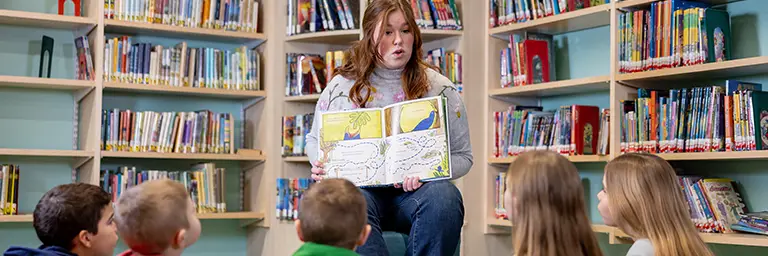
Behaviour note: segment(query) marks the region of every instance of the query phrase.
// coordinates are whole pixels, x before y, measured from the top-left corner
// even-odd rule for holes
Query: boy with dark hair
[[[110,195],[99,187],[84,183],[71,183],[57,186],[45,193],[36,206],[33,215],[33,225],[42,245],[37,248],[30,248],[14,246],[5,251],[4,256],[109,256],[113,254],[118,238],[112,219],[113,213]]]
[[[300,204],[299,219],[294,223],[300,240],[306,242],[292,255],[297,256],[320,256],[329,255],[338,256],[359,255],[353,251],[356,247],[364,244],[372,228],[367,223],[367,215],[366,200],[358,188],[350,181],[343,179],[324,179],[323,181],[312,185],[304,194]]]

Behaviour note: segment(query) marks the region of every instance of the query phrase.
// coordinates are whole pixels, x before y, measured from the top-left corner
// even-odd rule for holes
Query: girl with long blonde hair
[[[508,169],[507,188],[505,195],[505,203],[513,228],[513,247],[517,256],[603,256],[587,215],[583,186],[576,167],[564,157],[552,151],[533,151],[520,154]]]
[[[362,39],[354,44],[346,53],[345,64],[337,70],[320,96],[315,109],[315,121],[306,137],[306,152],[312,164],[312,177],[316,180],[321,180],[324,173],[323,157],[318,157],[318,120],[321,112],[380,107],[399,102],[441,95],[447,99],[447,113],[443,116],[448,122],[452,179],[457,179],[468,173],[473,162],[466,111],[459,93],[451,81],[423,61],[421,31],[416,23],[410,0],[374,0],[367,5],[361,24]],[[390,187],[362,188],[368,207],[368,223],[373,228],[366,243],[356,250],[363,255],[388,255],[382,232],[386,230],[409,234],[407,248],[409,255],[453,255],[459,242],[464,215],[464,208],[461,194],[454,184],[446,180],[422,183],[420,177],[405,177],[403,182]],[[348,131],[349,139],[359,138],[357,131]],[[425,168],[415,165],[409,168]]]
[[[598,209],[604,220],[605,224],[618,227],[635,240],[627,255],[648,256],[652,255],[661,256],[712,256],[713,254],[700,237],[692,221],[680,187],[678,179],[672,166],[660,157],[651,154],[629,153],[615,158],[606,165],[603,181],[604,189],[597,194],[599,200]]]

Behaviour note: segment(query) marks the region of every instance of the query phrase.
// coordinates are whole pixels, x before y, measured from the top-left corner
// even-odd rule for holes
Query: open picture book
[[[452,178],[450,162],[449,133],[446,115],[446,99],[440,96],[401,102],[381,108],[369,108],[345,111],[323,112],[319,117],[318,159],[324,163],[325,178],[343,178],[349,180],[359,187],[387,186],[402,182],[405,176],[418,176],[422,182]]]

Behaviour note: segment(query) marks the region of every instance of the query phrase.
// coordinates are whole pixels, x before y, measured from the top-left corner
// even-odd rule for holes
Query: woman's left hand
[[[422,183],[423,184],[418,176],[414,177],[405,177],[402,183],[402,185],[399,183],[394,184],[395,189],[396,188],[400,188],[401,187],[405,190],[403,191],[409,192],[414,191],[421,187]]]

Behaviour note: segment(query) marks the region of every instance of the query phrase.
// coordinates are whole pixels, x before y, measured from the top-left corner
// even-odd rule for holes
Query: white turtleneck
[[[443,95],[447,98],[448,110],[448,122],[450,133],[451,166],[454,179],[465,176],[473,164],[473,160],[465,106],[454,85],[449,79],[432,69],[427,69],[428,80],[431,87],[425,97]],[[311,163],[317,161],[317,138],[318,130],[316,124],[319,118],[319,113],[326,111],[332,111],[349,110],[359,108],[349,98],[349,92],[355,81],[336,75],[329,83],[322,93],[315,108],[315,118],[310,132],[306,137],[305,149]],[[376,68],[369,79],[374,90],[371,94],[371,98],[366,104],[367,109],[381,107],[406,100],[401,79],[402,69],[394,70],[382,68]]]

